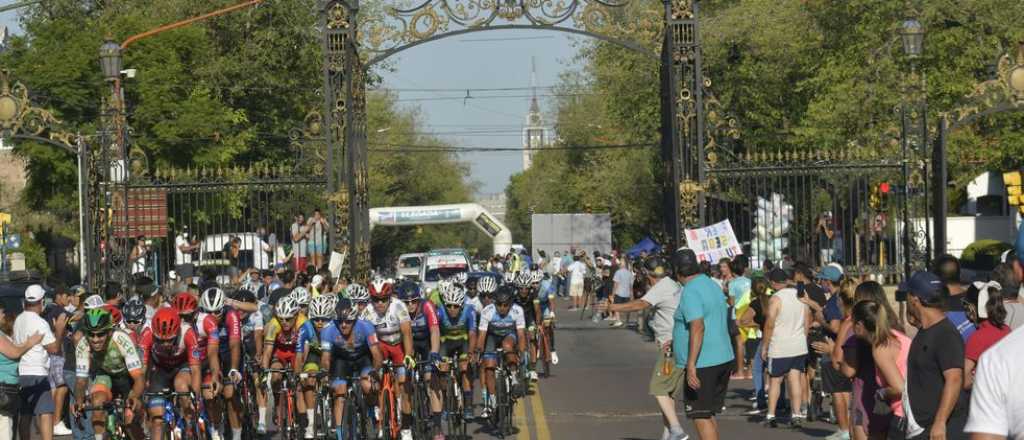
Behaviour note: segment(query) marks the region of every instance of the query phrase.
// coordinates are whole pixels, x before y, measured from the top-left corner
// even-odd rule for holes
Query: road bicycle
[[[472,407],[472,402],[464,402],[463,385],[464,376],[458,364],[458,358],[444,357],[441,365],[447,365],[447,372],[438,372],[439,378],[442,382],[443,398],[443,406],[446,416],[447,433],[449,437],[453,436],[460,439],[467,437],[467,421],[464,417],[464,409]]]
[[[370,437],[372,415],[369,411],[367,396],[363,392],[361,384],[362,378],[357,373],[348,379],[348,385],[345,397],[342,425],[345,429],[347,439],[356,440],[366,439]],[[333,400],[333,391],[328,393]],[[333,417],[331,421],[333,424]]]
[[[411,407],[412,425],[413,432],[415,437],[428,437],[431,430],[431,414],[429,394],[428,388],[433,384],[427,382],[425,378],[427,374],[432,372],[433,368],[432,363],[422,359],[417,359],[415,368],[408,372],[405,386]],[[438,380],[436,375],[431,375],[431,382]]]
[[[382,440],[395,440],[399,438],[401,427],[398,406],[399,401],[395,368],[390,360],[384,360],[379,372],[380,380],[378,386],[378,418],[377,422],[378,432],[378,438]]]
[[[163,419],[163,428],[161,438],[156,440],[207,440],[207,433],[205,413],[202,400],[197,398],[193,392],[180,392],[167,390],[157,393],[145,393],[143,398],[147,401],[157,398],[162,399],[164,412]],[[191,418],[187,418],[178,411],[179,405],[175,403],[181,401],[195,409],[194,413]]]
[[[304,434],[298,424],[296,418],[296,404],[297,376],[292,369],[271,369],[263,369],[265,377],[265,386],[268,394],[273,393],[272,386],[272,375],[276,373],[281,374],[280,387],[275,395],[275,423],[279,428],[281,437],[285,440],[300,440]],[[284,415],[279,414],[283,404]]]
[[[538,363],[538,370],[541,370],[539,367],[543,367],[541,372],[537,372],[543,377],[550,377],[551,373],[551,364],[550,331],[550,327],[554,324],[552,320],[544,320],[542,324],[538,326],[537,349],[539,350]]]
[[[496,351],[497,361],[497,365],[495,369],[495,396],[496,404],[494,409],[491,413],[491,418],[490,423],[496,434],[499,438],[503,438],[507,435],[513,435],[513,430],[512,415],[516,400],[513,381],[513,375],[518,375],[520,372],[509,369],[505,361],[505,351],[499,347]]]
[[[115,399],[98,406],[93,405],[82,407],[82,414],[98,411],[106,411],[105,427],[107,439],[112,440],[128,440],[129,437],[126,431],[127,427],[125,422],[126,418],[126,412],[129,412],[122,399]],[[75,417],[75,421],[82,430],[84,423],[92,423],[91,419],[86,416],[84,422],[79,418]]]
[[[311,378],[316,379],[316,394],[313,419],[307,422],[313,424],[314,438],[323,438],[327,439],[332,438],[334,424],[333,417],[333,402],[334,396],[327,378],[329,373],[323,371],[315,373],[305,373],[300,375],[300,379]]]
[[[236,386],[236,394],[234,398],[239,402],[239,416],[242,421],[242,438],[246,440],[251,440],[257,437],[256,428],[258,409],[257,392],[258,388],[257,383],[257,377],[259,369],[254,360],[248,358],[243,362],[242,380]]]

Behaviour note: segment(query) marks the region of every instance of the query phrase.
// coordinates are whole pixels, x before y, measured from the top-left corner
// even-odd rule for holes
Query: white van
[[[424,253],[409,253],[400,255],[396,263],[395,272],[397,278],[402,278],[417,281],[420,279],[420,269],[423,263],[424,257],[428,254]]]
[[[429,291],[434,289],[438,281],[450,277],[459,272],[468,272],[470,269],[470,261],[468,253],[463,249],[440,249],[436,250],[432,250],[424,257],[420,272],[420,280],[424,288]]]

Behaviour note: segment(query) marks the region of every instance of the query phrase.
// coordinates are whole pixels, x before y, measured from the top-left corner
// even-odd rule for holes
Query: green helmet
[[[84,330],[88,332],[95,333],[109,331],[113,329],[113,323],[111,313],[105,308],[97,308],[88,310],[85,315],[83,321]]]

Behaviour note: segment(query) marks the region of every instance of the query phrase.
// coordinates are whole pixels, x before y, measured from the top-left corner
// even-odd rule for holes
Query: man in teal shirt
[[[713,419],[724,405],[724,400],[733,366],[734,356],[728,330],[728,305],[721,288],[709,277],[701,272],[700,265],[694,252],[689,249],[682,249],[674,255],[675,277],[685,287],[674,316],[673,349],[677,368],[686,368],[686,388],[684,394],[687,416],[693,420],[701,440],[718,440],[717,422]]]

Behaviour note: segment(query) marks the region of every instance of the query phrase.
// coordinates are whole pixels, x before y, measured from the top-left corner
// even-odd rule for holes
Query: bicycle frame
[[[202,407],[202,399],[197,398],[193,392],[179,392],[167,390],[159,393],[146,393],[142,396],[147,400],[154,397],[158,397],[164,400],[164,410],[163,421],[165,426],[164,437],[173,440],[182,439],[191,439],[196,440],[205,439],[205,424],[202,418],[204,411]],[[179,414],[175,402],[181,398],[188,398],[196,409],[194,416],[196,420],[189,425],[189,420]]]
[[[380,381],[378,395],[378,407],[380,411],[381,420],[378,421],[383,425],[385,438],[394,439],[398,438],[400,431],[399,417],[397,405],[399,401],[396,386],[396,380],[394,372],[394,367],[390,360],[385,360],[380,370]]]
[[[276,373],[281,374],[281,378],[280,387],[275,396],[279,396],[275,399],[275,414],[277,409],[282,403],[285,404],[285,413],[278,424],[283,436],[286,440],[297,439],[297,431],[295,411],[295,390],[298,386],[294,386],[296,379],[294,371],[287,369],[265,369],[267,390],[269,394],[273,393],[271,380],[272,374]],[[281,399],[283,395],[283,402]]]
[[[83,407],[83,413],[99,411],[104,411],[107,413],[105,426],[106,432],[111,440],[123,440],[128,438],[124,431],[126,424],[124,423],[125,405],[121,399],[115,399],[98,406],[91,405]],[[76,419],[76,423],[79,423],[79,427],[82,427],[80,421]],[[86,423],[92,423],[91,419],[87,419]]]

